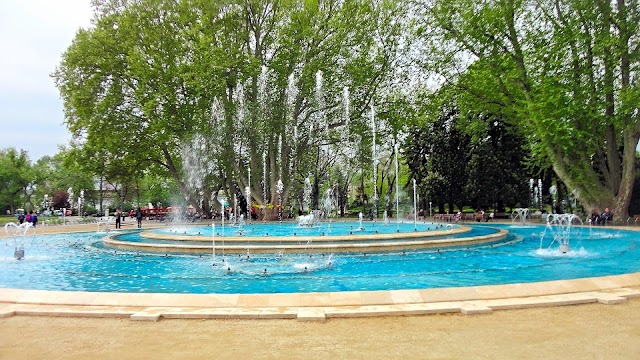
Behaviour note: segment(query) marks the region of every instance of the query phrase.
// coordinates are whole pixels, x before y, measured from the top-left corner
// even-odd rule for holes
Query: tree
[[[23,150],[18,151],[14,148],[10,148],[0,150],[0,205],[5,209],[10,209],[13,214],[17,206],[24,206],[24,200],[29,201],[28,189],[32,183],[32,177],[31,166],[27,151]]]
[[[626,219],[636,170],[635,156],[640,134],[640,125],[637,101],[640,90],[633,80],[636,75],[640,57],[639,36],[640,11],[638,3],[625,1],[585,3],[577,0],[522,1],[504,0],[482,3],[471,0],[455,0],[430,4],[424,16],[423,39],[434,45],[429,66],[468,95],[468,103],[459,103],[462,109],[474,109],[504,114],[505,118],[519,126],[532,145],[531,150],[538,157],[551,163],[557,175],[588,209],[609,206],[622,218]]]
[[[91,154],[104,154],[92,161],[98,170],[109,166],[103,159],[116,159],[127,166],[170,176],[190,203],[199,206],[217,202],[216,195],[221,189],[229,196],[249,188],[254,203],[275,203],[277,198],[287,199],[291,189],[301,183],[315,163],[326,162],[315,149],[331,147],[339,138],[340,128],[345,126],[339,94],[346,85],[358,94],[350,115],[355,123],[378,90],[389,78],[397,61],[397,49],[405,45],[401,23],[403,8],[393,1],[370,2],[366,1],[289,2],[285,1],[210,1],[192,0],[176,1],[152,0],[130,1],[96,0],[95,27],[78,33],[54,75],[65,104],[67,124],[89,159]],[[286,185],[280,195],[276,190],[279,179]]]
[[[485,115],[478,116],[470,116],[470,121],[485,125],[484,129],[476,125],[476,131],[483,130],[471,138],[471,142],[469,146],[469,160],[466,167],[467,171],[466,193],[475,209],[485,209],[492,208],[504,213],[506,207],[528,207],[529,195],[527,184],[529,178],[525,169],[527,161],[527,155],[525,151],[526,141],[518,132],[497,116]]]
[[[424,124],[416,126],[411,130],[406,147],[408,155],[407,164],[423,196],[438,206],[440,212],[445,213],[445,204],[449,205],[448,211],[453,213],[456,205],[460,210],[466,202],[464,195],[469,139],[459,128],[459,110],[451,105],[444,105],[435,119],[424,119]]]

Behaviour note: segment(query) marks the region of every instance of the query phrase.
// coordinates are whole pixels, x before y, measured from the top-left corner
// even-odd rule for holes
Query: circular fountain
[[[273,227],[244,226],[244,236],[238,236],[235,227],[227,226],[223,237],[221,226],[190,226],[124,231],[117,235],[109,234],[112,239],[133,245],[138,241],[161,247],[171,244],[196,248],[206,242],[208,246],[192,253],[174,248],[164,252],[143,247],[127,250],[104,245],[104,234],[92,233],[37,235],[32,240],[39,245],[28,248],[28,256],[19,262],[13,258],[14,249],[10,237],[0,249],[0,257],[3,267],[0,277],[0,288],[117,292],[231,294],[396,290],[488,285],[571,279],[622,274],[640,271],[638,256],[640,239],[635,232],[604,228],[592,233],[585,227],[575,226],[570,235],[571,245],[567,253],[562,254],[558,244],[569,244],[555,235],[551,228],[540,225],[523,226],[500,224],[470,226],[470,231],[460,226],[452,229],[460,233],[439,237],[437,233],[448,233],[444,227],[427,231],[432,237],[420,240],[413,239],[413,223],[403,224],[410,230],[401,235],[408,237],[399,241],[359,239],[357,235],[337,235],[337,231],[358,227],[358,222],[334,222],[331,228],[336,235],[326,235],[327,227],[323,222],[308,231],[325,232],[324,237],[318,234],[318,246],[326,248],[321,252],[304,252],[305,247],[313,248],[301,233],[304,229],[293,223],[283,223]],[[397,236],[396,226],[366,223],[366,233],[372,236]],[[508,233],[504,239],[473,244],[473,239],[496,235],[499,230]],[[251,246],[268,246],[267,240],[277,240],[268,253],[258,253]],[[406,244],[433,243],[431,248],[402,249]],[[157,240],[142,237],[143,233],[168,236],[174,240]],[[285,228],[298,235],[281,236],[273,232]],[[377,243],[389,243],[388,250],[376,251]],[[539,250],[541,233],[545,233],[543,250]],[[279,238],[293,238],[300,241],[291,244]],[[299,245],[296,251],[282,246]],[[334,251],[336,246],[352,251]],[[269,232],[269,236],[260,233],[260,229]],[[337,237],[352,238],[341,241]],[[334,248],[325,249],[334,242]]]
[[[494,242],[498,242],[504,239],[509,231],[502,229],[485,230],[480,236],[471,227],[458,225],[445,227],[440,224],[423,224],[416,228],[413,223],[400,223],[393,227],[372,222],[365,230],[361,222],[316,222],[314,215],[308,215],[301,218],[298,223],[237,224],[236,226],[219,227],[218,231],[209,226],[185,226],[146,230],[141,232],[121,234],[111,234],[102,240],[106,246],[122,249],[166,253],[271,254],[353,252],[371,252],[464,246]]]

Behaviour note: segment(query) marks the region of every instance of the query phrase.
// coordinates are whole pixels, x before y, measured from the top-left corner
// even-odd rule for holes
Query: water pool
[[[243,260],[241,255],[228,255],[225,260],[234,266],[233,272],[220,265],[222,255],[155,254],[109,249],[102,244],[103,233],[93,233],[29,236],[17,240],[24,243],[25,258],[19,261],[14,259],[14,239],[0,238],[0,287],[9,288],[77,291],[163,293],[271,293],[414,289],[521,283],[613,275],[640,271],[640,233],[604,228],[573,228],[571,238],[571,252],[563,254],[548,245],[554,243],[543,226],[525,226],[491,225],[491,227],[507,229],[510,233],[504,243],[462,248],[451,248],[374,253],[328,254],[291,254],[280,257],[276,254]],[[279,265],[266,273],[259,271],[267,264]]]

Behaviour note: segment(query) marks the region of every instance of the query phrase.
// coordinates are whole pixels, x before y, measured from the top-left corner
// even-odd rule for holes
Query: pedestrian
[[[116,211],[115,216],[115,228],[117,229],[121,228],[121,223],[122,213],[119,207]]]
[[[142,222],[143,214],[142,210],[138,207],[136,211],[136,216],[138,229],[142,227]]]
[[[25,220],[25,215],[22,213],[21,212],[18,216],[18,218],[19,224],[23,224]]]
[[[31,215],[31,221],[33,225],[31,225],[35,228],[37,224],[38,220],[37,214],[35,213]]]

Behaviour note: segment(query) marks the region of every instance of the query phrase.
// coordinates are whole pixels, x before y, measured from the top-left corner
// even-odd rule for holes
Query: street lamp
[[[430,219],[432,216],[432,203],[430,200],[429,205],[429,209]]]

